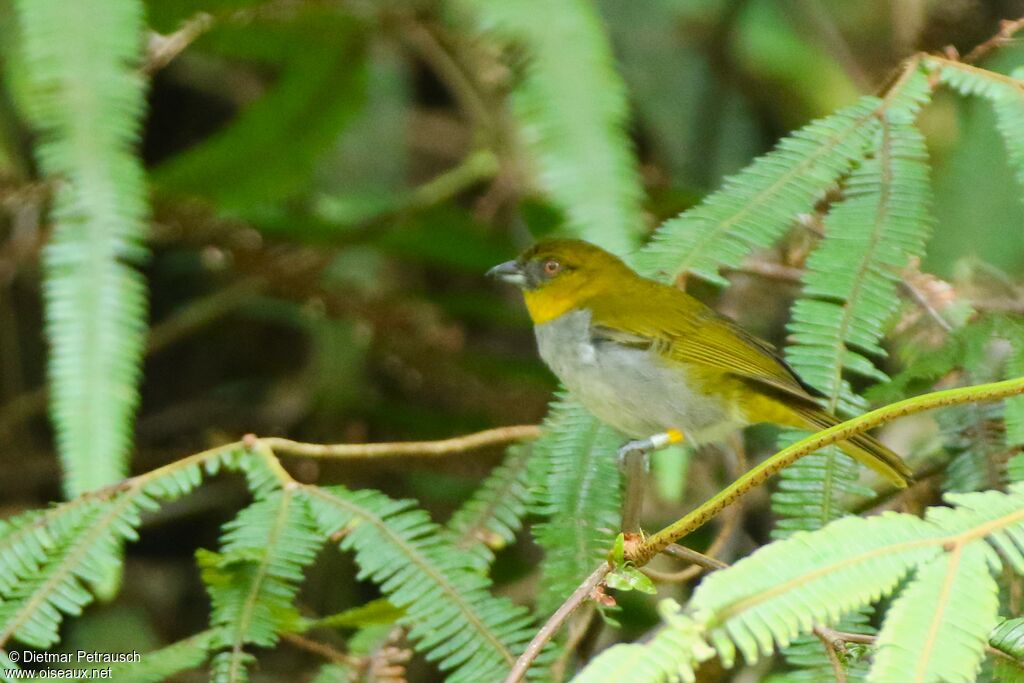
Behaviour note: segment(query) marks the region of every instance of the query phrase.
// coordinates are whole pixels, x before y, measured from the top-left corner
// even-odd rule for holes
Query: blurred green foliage
[[[1019,0],[867,0],[855,3],[818,0],[567,0],[563,3],[384,0],[147,0],[144,36],[127,36],[140,53],[104,64],[114,75],[83,65],[81,82],[145,82],[146,111],[103,99],[106,122],[134,141],[150,183],[129,195],[139,229],[128,238],[152,251],[148,261],[114,249],[104,262],[133,282],[148,282],[150,341],[137,383],[111,388],[99,372],[85,401],[117,411],[122,452],[132,451],[131,473],[144,472],[250,432],[326,443],[442,438],[499,425],[541,422],[556,384],[534,355],[532,334],[516,295],[487,283],[482,273],[543,234],[569,230],[629,254],[661,222],[692,206],[794,130],[881,91],[905,56],[953,45],[964,53],[996,32],[999,20],[1024,14]],[[884,371],[897,377],[886,401],[940,384],[964,384],[1021,372],[1020,359],[1007,349],[1016,328],[988,316],[1024,313],[1024,211],[1017,146],[984,99],[940,93],[920,117],[934,187],[934,233],[906,291],[871,313],[871,345],[890,328]],[[572,437],[536,448],[555,464],[546,470],[514,451],[501,467],[498,449],[426,462],[412,458],[366,461],[297,460],[289,469],[302,482],[379,490],[395,499],[416,498],[435,520],[453,519],[444,541],[467,551],[465,574],[482,562],[503,598],[552,610],[617,532],[617,471],[604,452],[615,441],[569,404],[553,418],[582,425]],[[47,401],[60,401],[59,373],[47,396],[48,340],[42,302],[53,281],[42,266],[44,247],[60,237],[50,202],[86,202],[75,169],[105,167],[83,128],[78,166],[54,164],[46,148],[59,128],[32,106],[32,81],[14,1],[0,0],[0,505],[6,518],[60,497],[63,481],[54,453],[82,445],[46,422]],[[141,540],[130,547],[120,594],[62,627],[62,646],[150,650],[165,644],[166,672],[197,666],[223,633],[208,631],[210,607],[192,555],[218,545],[219,530],[248,500],[244,482],[229,476],[143,517]],[[754,215],[760,237],[729,261],[708,257],[697,274],[729,283],[727,291],[690,279],[689,289],[782,346],[788,333],[782,318],[806,265],[827,280],[827,269],[807,258],[822,226],[819,216],[789,214],[776,227]],[[904,449],[924,443],[918,463],[950,472],[934,489],[973,490],[1004,486],[1007,448],[1000,409],[922,421],[891,436]],[[644,517],[653,525],[673,519],[728,481],[720,458],[659,455]],[[438,668],[410,650],[403,635],[364,616],[314,632],[318,640],[362,659],[406,669],[410,681],[437,680]],[[335,551],[310,566],[296,604],[304,617],[342,613],[379,598],[382,591]],[[630,594],[618,615],[621,633],[595,624],[573,633],[574,652],[547,661],[566,676],[608,642],[636,637],[657,624],[655,612]],[[259,680],[310,680],[324,658],[294,640],[260,656]],[[731,561],[770,541],[772,521],[768,498],[753,498],[723,552]],[[1010,41],[982,64],[1006,74],[1024,65],[1024,47]],[[874,371],[830,392],[835,402],[855,402]],[[805,193],[824,212],[831,176]],[[771,440],[760,434],[748,441],[751,460],[771,451]],[[844,509],[856,509],[863,485],[842,487]],[[686,599],[689,585],[663,584],[660,595]],[[860,163],[859,152],[827,159],[838,168]],[[548,525],[519,534],[526,511]],[[690,539],[698,550],[715,542],[711,528]],[[110,312],[120,298],[91,299],[98,312]],[[1019,442],[1020,405],[1005,416]],[[133,306],[126,328],[146,324],[141,307]],[[707,666],[701,680],[726,680],[728,675]],[[807,666],[820,666],[823,653],[815,642]],[[482,528],[476,549],[459,535]],[[113,225],[106,212],[92,223],[98,232]],[[955,331],[948,335],[928,322],[931,314]],[[662,258],[674,266],[690,255],[672,252]],[[929,489],[910,508],[937,501]],[[318,681],[342,675],[338,661]],[[85,111],[71,102],[67,122]],[[547,489],[527,493],[527,479]]]

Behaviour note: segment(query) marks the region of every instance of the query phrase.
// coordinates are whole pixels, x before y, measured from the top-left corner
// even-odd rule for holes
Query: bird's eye
[[[562,264],[558,261],[553,259],[548,259],[543,265],[544,273],[548,276],[552,276],[556,275],[560,272],[562,268]]]

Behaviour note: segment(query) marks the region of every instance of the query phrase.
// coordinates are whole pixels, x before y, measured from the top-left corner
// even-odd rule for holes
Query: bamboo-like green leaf
[[[980,668],[989,634],[998,621],[998,588],[990,572],[1000,564],[992,548],[981,542],[956,547],[919,567],[910,583],[888,610],[877,643],[878,649],[868,679],[871,683],[939,682],[973,681]]]
[[[147,309],[145,283],[137,267],[145,258],[146,189],[141,165],[134,152],[144,108],[144,85],[136,69],[140,54],[143,5],[140,0],[19,0],[15,3],[21,27],[27,80],[24,99],[29,119],[40,135],[36,151],[42,170],[57,188],[52,215],[56,228],[44,256],[47,335],[50,343],[49,377],[52,389],[51,413],[64,470],[64,491],[70,496],[120,480],[126,473],[139,385]]]

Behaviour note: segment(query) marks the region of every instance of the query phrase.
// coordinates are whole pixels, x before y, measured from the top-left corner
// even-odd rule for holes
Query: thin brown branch
[[[150,32],[146,53],[146,59],[141,71],[148,76],[165,67],[198,38],[214,26],[215,21],[213,16],[205,12],[199,12],[183,22],[180,28],[173,33],[166,35],[155,32]]]
[[[678,544],[672,543],[665,547],[664,553],[710,570],[726,568],[728,564],[707,554],[707,555]]]
[[[409,45],[414,48],[435,73],[446,85],[470,121],[485,131],[493,131],[496,127],[494,118],[484,98],[473,81],[439,38],[436,27],[426,26],[413,18],[399,17],[401,34]]]
[[[336,459],[399,456],[444,456],[496,445],[535,440],[542,434],[537,425],[516,425],[491,429],[466,435],[434,441],[355,444],[316,444],[299,442],[280,437],[248,438],[257,440],[277,453],[295,456]]]
[[[647,476],[648,455],[643,452],[633,451],[626,454],[623,466],[625,482],[625,492],[622,513],[621,530],[627,533],[637,533],[640,529],[640,522]]]
[[[1000,28],[997,34],[974,48],[961,60],[971,64],[976,63],[985,57],[991,52],[1008,44],[1016,33],[1024,29],[1024,17],[1013,20],[1002,20],[1000,24]]]
[[[569,635],[561,653],[550,668],[552,681],[559,682],[565,680],[566,671],[572,656],[587,635],[592,621],[596,613],[596,609],[593,603],[587,603],[582,608],[583,614],[576,618],[569,627]]]
[[[298,648],[317,655],[329,661],[361,669],[365,666],[365,659],[344,653],[328,644],[293,633],[282,633],[280,638]]]
[[[815,626],[814,633],[822,643],[825,649],[830,664],[832,668],[836,683],[847,683],[847,677],[845,669],[837,651],[841,645],[841,641],[834,641],[818,630],[821,627]]]
[[[507,676],[504,683],[519,683],[524,677],[532,664],[546,645],[571,615],[603,582],[612,568],[606,561],[600,564],[566,600],[545,623],[530,642]]]
[[[878,635],[856,633],[836,630],[822,624],[818,624],[813,627],[813,632],[825,645],[827,650],[845,652],[845,643],[854,643],[866,645],[874,645],[878,639]],[[1020,666],[1024,663],[1011,655],[987,643],[985,649],[987,654],[1006,659]]]
[[[948,333],[953,331],[953,326],[932,303],[924,292],[920,290],[916,284],[909,278],[906,277],[899,282],[903,289],[910,295],[912,299],[943,331]]]

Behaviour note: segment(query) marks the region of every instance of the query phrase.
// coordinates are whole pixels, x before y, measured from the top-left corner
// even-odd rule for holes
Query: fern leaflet
[[[611,48],[595,7],[585,0],[563,0],[555,4],[536,0],[506,0],[500,3],[477,0],[463,0],[463,4],[479,16],[481,25],[496,30],[501,36],[524,45],[531,55],[513,95],[514,110],[520,122],[525,142],[538,164],[542,185],[567,215],[571,232],[621,255],[631,253],[642,228],[641,202],[643,193],[626,129],[628,111],[625,87],[615,69]]]
[[[393,604],[406,612],[400,621],[410,627],[409,636],[419,650],[448,674],[448,681],[481,681],[498,679],[510,668],[515,658],[532,636],[532,621],[526,611],[505,599],[494,598],[487,590],[491,581],[478,571],[478,561],[472,556],[457,550],[422,510],[414,508],[411,501],[395,501],[375,491],[350,491],[342,487],[319,488],[302,487],[323,536],[341,535],[341,550],[354,550],[355,558],[361,569],[360,576],[377,584]]]
[[[217,629],[209,629],[151,652],[142,654],[139,662],[127,663],[116,665],[111,669],[111,679],[127,683],[160,683],[169,679],[176,674],[199,667],[208,659],[209,651],[214,649],[214,644],[224,635]]]
[[[292,603],[303,578],[303,569],[312,563],[324,540],[318,533],[304,497],[296,494],[293,487],[271,493],[256,501],[226,525],[221,554],[200,550],[197,554],[203,578],[213,604],[211,625],[221,629],[216,644],[223,651],[214,656],[212,679],[218,683],[246,680],[246,666],[252,657],[243,648],[249,643],[265,647],[276,645],[279,631],[298,618]]]
[[[974,680],[981,665],[989,632],[997,620],[998,588],[989,570],[1000,563],[990,546],[978,543],[960,546],[935,558],[917,569],[914,577],[889,609],[877,642],[878,649],[869,679],[870,683],[901,683],[907,680]],[[922,610],[921,605],[927,605],[931,610]]]
[[[456,546],[461,550],[468,550],[478,557],[482,572],[494,561],[494,552],[512,542],[522,525],[522,519],[530,503],[530,495],[528,480],[529,468],[532,451],[529,446],[513,446],[509,450],[504,462],[479,486],[470,499],[457,510],[447,524],[447,530]]]
[[[548,519],[533,526],[536,541],[546,551],[541,569],[542,579],[537,608],[540,614],[549,614],[592,572],[595,565],[608,550],[621,525],[620,473],[615,454],[622,440],[613,430],[600,424],[578,403],[564,399],[552,405],[543,428],[545,436],[534,445],[539,462],[544,465],[543,479],[537,482],[537,511]]]
[[[145,257],[146,190],[141,165],[133,152],[144,108],[144,87],[133,65],[139,58],[143,8],[141,1],[84,0],[70,4],[59,0],[19,0],[16,4],[22,29],[29,90],[25,98],[28,117],[41,134],[36,153],[46,175],[59,180],[53,211],[56,228],[44,255],[47,334],[51,345],[49,375],[53,393],[51,411],[65,473],[64,488],[69,497],[122,479],[127,469],[146,325],[145,283],[136,267]]]

